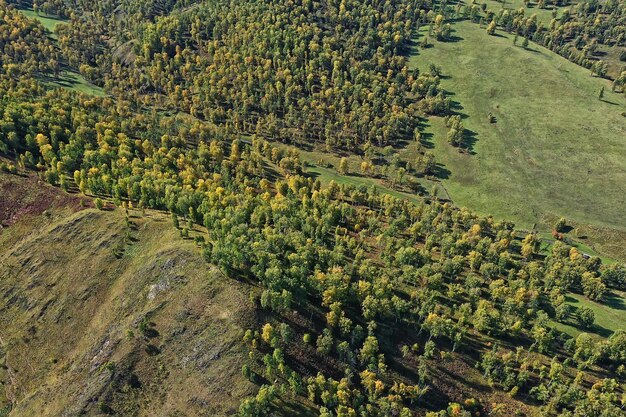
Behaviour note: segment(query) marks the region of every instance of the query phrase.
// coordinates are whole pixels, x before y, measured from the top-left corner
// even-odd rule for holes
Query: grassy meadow
[[[544,24],[544,26],[548,26],[553,17],[553,13],[555,9],[559,17],[563,13],[561,11],[569,7],[556,7],[551,5],[546,8],[540,8],[537,6],[537,2],[530,1],[526,3],[522,0],[507,0],[503,1],[491,0],[484,0],[478,3],[483,3],[487,5],[487,9],[497,12],[501,9],[510,10],[518,10],[521,8],[525,8],[525,15],[529,17],[535,14],[538,22]]]
[[[66,68],[56,77],[46,77],[41,80],[45,85],[54,88],[64,88],[91,95],[100,96],[106,95],[103,89],[86,80],[79,72],[71,68]],[[19,9],[22,14],[29,18],[38,20],[45,28],[48,31],[49,37],[55,41],[57,40],[56,29],[58,25],[67,22],[67,19],[56,16],[46,14],[42,12],[35,12],[33,9]]]
[[[357,155],[348,155],[346,158],[348,165],[348,172],[344,175],[337,171],[341,158],[339,155],[318,150],[306,150],[299,147],[295,147],[287,145],[283,145],[284,148],[291,149],[296,149],[299,153],[301,160],[305,163],[304,172],[307,175],[320,180],[323,185],[327,185],[330,181],[334,181],[340,185],[344,184],[359,187],[364,186],[368,188],[373,187],[379,192],[383,194],[387,194],[400,199],[408,200],[417,204],[423,202],[423,198],[426,194],[430,194],[434,187],[437,187],[438,196],[442,198],[446,198],[445,189],[441,186],[441,182],[437,180],[431,180],[427,178],[415,178],[418,182],[420,193],[413,192],[408,189],[405,190],[394,188],[388,179],[377,178],[361,174],[360,165],[363,159]]]
[[[426,72],[431,62],[441,68],[444,88],[449,91],[457,113],[461,114],[472,145],[470,153],[462,153],[447,143],[443,119],[432,117],[428,131],[437,158],[452,174],[442,182],[457,205],[466,206],[483,214],[492,214],[497,218],[514,220],[519,226],[529,228],[539,221],[540,228],[547,229],[554,219],[563,216],[579,224],[622,231],[626,228],[623,209],[626,196],[626,159],[624,155],[626,131],[626,102],[623,96],[611,92],[610,81],[591,76],[589,71],[531,42],[527,50],[513,44],[513,36],[500,31],[489,39],[485,29],[474,23],[460,22],[453,25],[457,42],[438,42],[412,56],[412,65]],[[489,112],[495,117],[495,124],[488,121]],[[600,101],[599,92],[604,86],[604,98]]]
[[[21,13],[30,18],[39,20],[42,24],[50,33],[50,37],[56,39],[55,31],[58,24],[67,22],[67,19],[57,16],[49,15],[45,13],[41,12],[36,12],[32,9],[22,8],[24,9],[20,9]]]
[[[50,87],[57,88],[64,88],[90,95],[98,96],[102,97],[106,95],[105,91],[100,87],[93,84],[87,80],[78,72],[71,69],[65,69],[56,77],[47,77],[43,80],[43,83]]]
[[[605,303],[598,303],[590,300],[581,295],[571,293],[566,296],[566,302],[574,308],[574,311],[581,307],[588,307],[595,313],[595,322],[593,327],[589,329],[583,329],[575,323],[574,317],[570,318],[567,323],[552,322],[557,329],[575,337],[583,331],[603,337],[607,337],[617,330],[626,330],[626,316],[623,311],[626,310],[625,293],[618,291],[612,291],[606,298]]]

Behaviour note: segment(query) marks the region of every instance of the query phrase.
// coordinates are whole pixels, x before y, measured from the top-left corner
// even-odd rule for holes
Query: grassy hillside
[[[54,88],[65,88],[87,94],[98,96],[105,96],[104,90],[88,81],[77,71],[71,68],[66,68],[56,77],[49,77],[42,80],[44,84]],[[50,15],[40,12],[37,13],[31,9],[19,8],[20,12],[29,18],[38,20],[44,27],[47,31],[50,38],[56,42],[57,36],[55,32],[58,25],[68,21],[57,16]]]
[[[63,23],[68,21],[57,16],[49,15],[45,13],[41,12],[36,12],[30,9],[23,8],[19,10],[26,16],[32,19],[36,19],[40,21],[45,28],[49,31],[52,38],[56,38],[55,30],[58,24]]]
[[[517,10],[524,7],[525,11],[525,15],[528,16],[536,15],[539,22],[548,27],[550,22],[553,18],[553,12],[556,11],[558,15],[566,7],[559,8],[550,4],[544,8],[539,8],[537,2],[530,1],[526,2],[522,0],[485,0],[480,2],[486,4],[488,9],[495,11],[499,11],[501,9],[510,10],[508,11]]]
[[[144,217],[130,217],[131,225],[127,226],[122,212],[87,209],[72,213],[77,209],[52,203],[42,215],[20,209],[24,214],[14,223],[0,232],[0,360],[0,378],[5,388],[0,395],[0,410],[12,408],[11,416],[58,415],[100,415],[104,411],[126,416],[149,416],[157,409],[164,415],[229,415],[237,408],[242,397],[251,393],[254,387],[241,377],[241,366],[245,353],[240,341],[243,332],[254,320],[246,291],[205,263],[194,243],[182,240],[167,217],[156,212],[147,213]],[[24,184],[25,178],[0,176],[4,191]],[[38,190],[29,182],[33,195]]]
[[[583,331],[589,332],[599,336],[606,337],[618,330],[626,330],[626,316],[623,311],[626,310],[625,294],[620,291],[615,291],[606,297],[606,303],[601,304],[587,299],[579,294],[569,294],[566,298],[566,302],[576,309],[583,306],[592,309],[595,315],[595,325],[590,329],[586,330],[581,328],[575,324],[573,319],[567,323],[562,323],[554,322],[553,324],[558,330],[563,331],[574,337],[578,336]]]
[[[60,73],[58,77],[43,79],[44,84],[54,88],[63,88],[101,97],[107,95],[102,88],[95,85],[86,80],[80,73],[71,69],[65,69]]]
[[[608,81],[591,77],[590,72],[533,43],[527,50],[513,44],[512,36],[499,32],[491,37],[476,24],[461,22],[453,26],[459,41],[437,43],[413,57],[413,65],[427,71],[430,62],[440,66],[444,77],[443,84],[457,104],[456,110],[463,116],[468,135],[473,137],[472,154],[460,153],[446,142],[444,121],[433,117],[431,125],[436,156],[452,174],[444,183],[453,200],[459,205],[469,207],[482,213],[513,220],[524,227],[530,227],[539,219],[545,220],[546,228],[561,215],[576,222],[616,230],[624,230],[623,208],[626,191],[626,166],[624,138],[626,134],[626,119],[620,114],[626,110],[625,98],[611,92]],[[602,86],[605,90],[604,100],[597,99]],[[488,121],[489,112],[495,117],[495,124]]]

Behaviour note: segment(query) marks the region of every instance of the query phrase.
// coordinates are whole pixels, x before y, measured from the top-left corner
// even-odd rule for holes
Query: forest
[[[569,219],[557,219],[550,238],[497,216],[461,207],[441,191],[443,164],[426,139],[430,120],[440,121],[443,145],[467,157],[474,150],[466,124],[439,64],[424,60],[435,42],[454,42],[456,22],[478,26],[490,37],[502,30],[526,49],[531,41],[586,69],[607,84],[606,94],[622,99],[626,93],[626,3],[617,0],[539,1],[531,15],[524,6],[512,11],[492,3],[415,0],[275,0],[253,1],[204,0],[0,1],[0,176],[35,176],[103,212],[121,211],[129,228],[138,212],[164,213],[181,240],[194,242],[206,263],[247,289],[257,320],[238,337],[246,353],[239,373],[256,386],[254,394],[243,398],[233,414],[243,417],[283,416],[382,417],[523,416],[604,417],[623,416],[626,403],[626,321],[623,310],[611,329],[599,325],[596,306],[625,303],[626,271],[623,261],[584,249],[568,239]],[[148,415],[144,409],[126,413],[120,399],[98,398],[85,415]],[[447,387],[440,373],[462,365],[478,378]],[[336,177],[329,180],[311,170],[317,159],[332,160]],[[0,399],[0,416],[10,416],[20,400]],[[83,85],[50,84],[69,74],[79,74]],[[129,337],[150,338],[151,327],[142,321]],[[118,389],[140,396],[141,387],[132,384]],[[52,29],[34,15],[59,20]],[[488,124],[498,123],[490,112]]]

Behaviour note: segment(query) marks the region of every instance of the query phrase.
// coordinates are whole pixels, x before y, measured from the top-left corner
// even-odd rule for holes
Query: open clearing
[[[545,26],[549,26],[551,20],[554,18],[553,13],[556,9],[557,16],[561,16],[563,10],[570,7],[558,7],[550,5],[545,8],[539,8],[536,2],[530,2],[526,3],[522,0],[507,0],[503,2],[495,0],[485,0],[479,3],[485,3],[488,9],[497,13],[501,9],[512,11],[524,8],[525,12],[525,16],[529,17],[533,15],[533,14],[537,16],[537,21],[544,24]]]
[[[100,96],[106,95],[103,89],[87,81],[80,73],[71,68],[67,68],[60,73],[58,77],[47,77],[40,80],[46,85],[55,88],[64,88],[80,92],[91,95]],[[20,12],[30,19],[35,19],[41,22],[49,33],[49,36],[55,43],[57,38],[55,31],[59,24],[67,22],[67,20],[59,17],[50,15],[43,13],[37,13],[31,9],[19,9]]]
[[[346,158],[348,165],[348,173],[343,175],[337,171],[341,158],[341,156],[332,153],[315,150],[306,150],[296,146],[286,145],[282,145],[283,148],[296,150],[305,164],[304,171],[305,174],[319,180],[324,186],[333,181],[340,185],[351,185],[358,188],[363,186],[369,189],[373,186],[379,193],[391,195],[396,198],[410,201],[416,204],[423,203],[425,193],[431,191],[436,186],[439,197],[446,197],[445,189],[442,188],[440,181],[432,181],[426,178],[415,179],[419,188],[423,192],[411,191],[407,186],[405,190],[396,189],[389,183],[389,179],[377,178],[371,176],[361,175],[359,166],[364,159],[355,155],[348,155]]]
[[[437,159],[453,174],[443,182],[456,205],[466,206],[483,214],[493,214],[496,218],[513,220],[522,227],[530,227],[538,221],[547,229],[553,219],[563,216],[576,222],[623,231],[626,227],[623,208],[626,197],[626,118],[620,114],[626,110],[624,97],[611,91],[609,81],[592,77],[589,71],[533,43],[526,50],[513,44],[513,37],[500,31],[488,40],[486,30],[473,23],[461,22],[452,26],[460,40],[453,42],[440,42],[412,57],[412,64],[425,72],[431,62],[440,67],[444,76],[443,85],[457,104],[456,111],[464,117],[465,128],[474,135],[473,154],[461,153],[446,142],[446,129],[441,118],[432,118],[430,129]],[[606,89],[603,100],[597,99],[602,86]],[[496,118],[495,124],[488,121],[489,112]]]
[[[39,20],[46,29],[50,32],[50,36],[56,39],[55,31],[58,24],[67,22],[67,20],[57,16],[49,15],[45,13],[41,12],[38,13],[31,9],[19,9],[21,13],[30,18]]]
[[[587,299],[582,295],[570,293],[566,298],[566,303],[572,306],[575,310],[583,306],[592,309],[595,315],[595,325],[590,329],[586,330],[579,327],[575,322],[575,318],[571,317],[567,324],[553,322],[556,328],[575,337],[583,331],[595,334],[603,337],[607,337],[617,330],[626,330],[626,317],[624,313],[626,309],[625,299],[625,294],[620,291],[613,291],[606,297],[606,301],[602,303],[598,303]]]
[[[45,78],[42,82],[49,87],[58,88],[64,88],[84,93],[90,95],[98,96],[102,97],[106,95],[105,91],[100,87],[93,84],[88,81],[79,73],[71,69],[66,69],[60,73],[58,77],[50,78]]]

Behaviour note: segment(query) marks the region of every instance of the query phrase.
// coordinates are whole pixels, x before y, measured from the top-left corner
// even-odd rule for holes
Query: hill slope
[[[122,212],[101,212],[90,209],[71,214],[66,210],[49,209],[49,216],[27,217],[0,233],[0,360],[4,366],[0,375],[7,392],[0,397],[0,409],[8,410],[13,405],[11,416],[53,415],[57,416],[96,415],[106,411],[126,416],[147,416],[160,409],[160,415],[229,415],[237,408],[242,397],[250,393],[252,386],[241,377],[241,362],[245,356],[240,343],[244,328],[249,326],[253,319],[246,295],[236,283],[227,280],[219,271],[208,268],[194,244],[180,239],[169,221],[157,212],[150,213],[144,218],[131,218],[132,226],[127,228]]]
[[[531,42],[529,51],[513,44],[513,36],[498,31],[497,36],[490,36],[475,23],[460,22],[453,25],[457,42],[437,42],[414,57],[413,64],[425,71],[431,62],[440,67],[444,76],[443,86],[454,93],[452,99],[458,103],[457,111],[465,117],[464,126],[476,141],[473,147],[474,155],[460,153],[446,142],[446,131],[441,120],[433,119],[433,127],[436,156],[452,173],[445,185],[455,203],[530,227],[539,218],[551,225],[560,216],[585,224],[590,224],[624,231],[623,206],[626,193],[626,163],[623,139],[626,135],[626,120],[620,113],[626,110],[625,98],[611,92],[608,81],[591,77],[590,72]],[[603,86],[605,90],[604,100],[598,100],[599,91]],[[495,117],[495,124],[488,121],[489,112]]]

